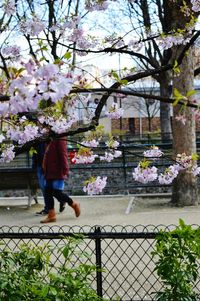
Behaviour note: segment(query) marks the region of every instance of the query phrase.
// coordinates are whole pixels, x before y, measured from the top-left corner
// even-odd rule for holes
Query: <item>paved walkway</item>
[[[98,225],[135,225],[154,225],[156,226],[162,224],[164,225],[177,224],[180,217],[188,224],[200,224],[200,206],[179,208],[173,208],[169,206],[169,198],[163,198],[159,197],[155,198],[137,198],[133,201],[133,195],[127,196],[119,196],[77,197],[72,197],[79,202],[80,202],[82,211],[80,218],[75,218],[73,211],[70,207],[66,207],[66,210],[61,214],[57,214],[57,222],[50,225],[67,225],[71,226]],[[42,198],[39,198],[39,204],[33,204],[31,208],[27,208],[27,198],[0,198],[0,226],[8,225],[9,226],[31,226],[35,225],[40,226],[41,217],[35,215],[35,212],[41,210],[43,207],[43,202]],[[56,209],[58,213],[58,203],[56,200]]]

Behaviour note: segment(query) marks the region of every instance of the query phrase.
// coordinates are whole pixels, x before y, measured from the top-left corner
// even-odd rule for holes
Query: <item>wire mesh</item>
[[[99,272],[92,277],[91,281],[91,285],[100,295],[109,300],[133,301],[142,300],[153,300],[154,293],[160,290],[162,286],[154,270],[155,266],[155,262],[151,254],[154,248],[156,235],[160,230],[167,231],[173,230],[178,226],[174,225],[161,225],[157,226],[151,225],[145,226],[141,225],[133,226],[134,225],[124,226],[119,225],[113,226],[108,225],[102,227],[98,225],[92,226],[75,226],[72,227],[66,226],[61,227],[57,226],[27,227],[11,226],[13,227],[4,226],[0,227],[0,251],[6,248],[14,252],[19,249],[20,244],[27,243],[37,246],[45,243],[55,249],[65,244],[65,237],[82,234],[83,238],[82,242],[78,245],[71,264],[81,263],[82,257],[76,254],[86,253],[90,255],[86,259],[86,263],[101,267],[103,271]],[[51,259],[52,269],[56,270],[57,266],[62,263],[64,259],[55,251]],[[198,293],[200,292],[200,281],[198,280],[195,288]],[[192,225],[194,229],[199,225]]]

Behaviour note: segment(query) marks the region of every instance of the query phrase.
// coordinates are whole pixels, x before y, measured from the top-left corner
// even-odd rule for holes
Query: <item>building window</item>
[[[129,118],[128,123],[129,121],[129,131],[133,134],[135,134],[136,129],[135,126],[135,118]]]

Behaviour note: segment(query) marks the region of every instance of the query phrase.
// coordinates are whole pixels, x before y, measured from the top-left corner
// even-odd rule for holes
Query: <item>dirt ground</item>
[[[103,226],[108,225],[120,225],[124,226],[129,225],[156,225],[177,225],[180,217],[188,224],[200,224],[200,206],[177,208],[171,207],[169,203],[170,197],[157,196],[152,198],[148,197],[135,197],[132,195],[124,196],[98,196],[93,197],[81,196],[72,197],[81,204],[81,216],[78,218],[75,217],[73,211],[70,207],[66,207],[65,211],[61,214],[57,213],[57,222],[51,225],[68,226],[81,226],[90,225],[88,226],[101,225]],[[35,225],[39,226],[42,217],[34,215],[36,211],[40,211],[43,207],[43,199],[39,198],[39,204],[34,204],[29,208],[27,208],[27,198],[22,198],[0,198],[0,226],[31,226]],[[56,200],[56,209],[58,213],[58,203]]]

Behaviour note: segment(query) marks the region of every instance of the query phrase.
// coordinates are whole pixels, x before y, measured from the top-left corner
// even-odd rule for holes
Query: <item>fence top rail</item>
[[[12,239],[36,239],[49,240],[54,239],[52,240],[59,239],[64,239],[68,237],[79,237],[85,239],[85,238],[90,239],[155,239],[156,235],[158,235],[158,232],[141,232],[135,233],[131,232],[127,233],[114,233],[110,232],[106,233],[94,233],[90,232],[88,233],[0,233],[0,239],[7,239],[5,238]]]
[[[33,238],[42,239],[61,239],[70,236],[83,236],[84,238],[97,239],[97,238],[108,239],[112,238],[117,239],[155,239],[156,235],[161,231],[169,232],[176,229],[179,225],[170,224],[172,225],[146,225],[148,226],[140,225],[135,226],[131,225],[123,226],[119,225],[113,226],[108,225],[104,226],[95,225],[95,226],[65,226],[37,226],[33,227],[23,226],[22,227],[16,226],[4,226],[0,227],[0,239],[10,238],[15,239],[29,239]],[[199,225],[193,223],[192,228],[195,229],[199,228]]]

